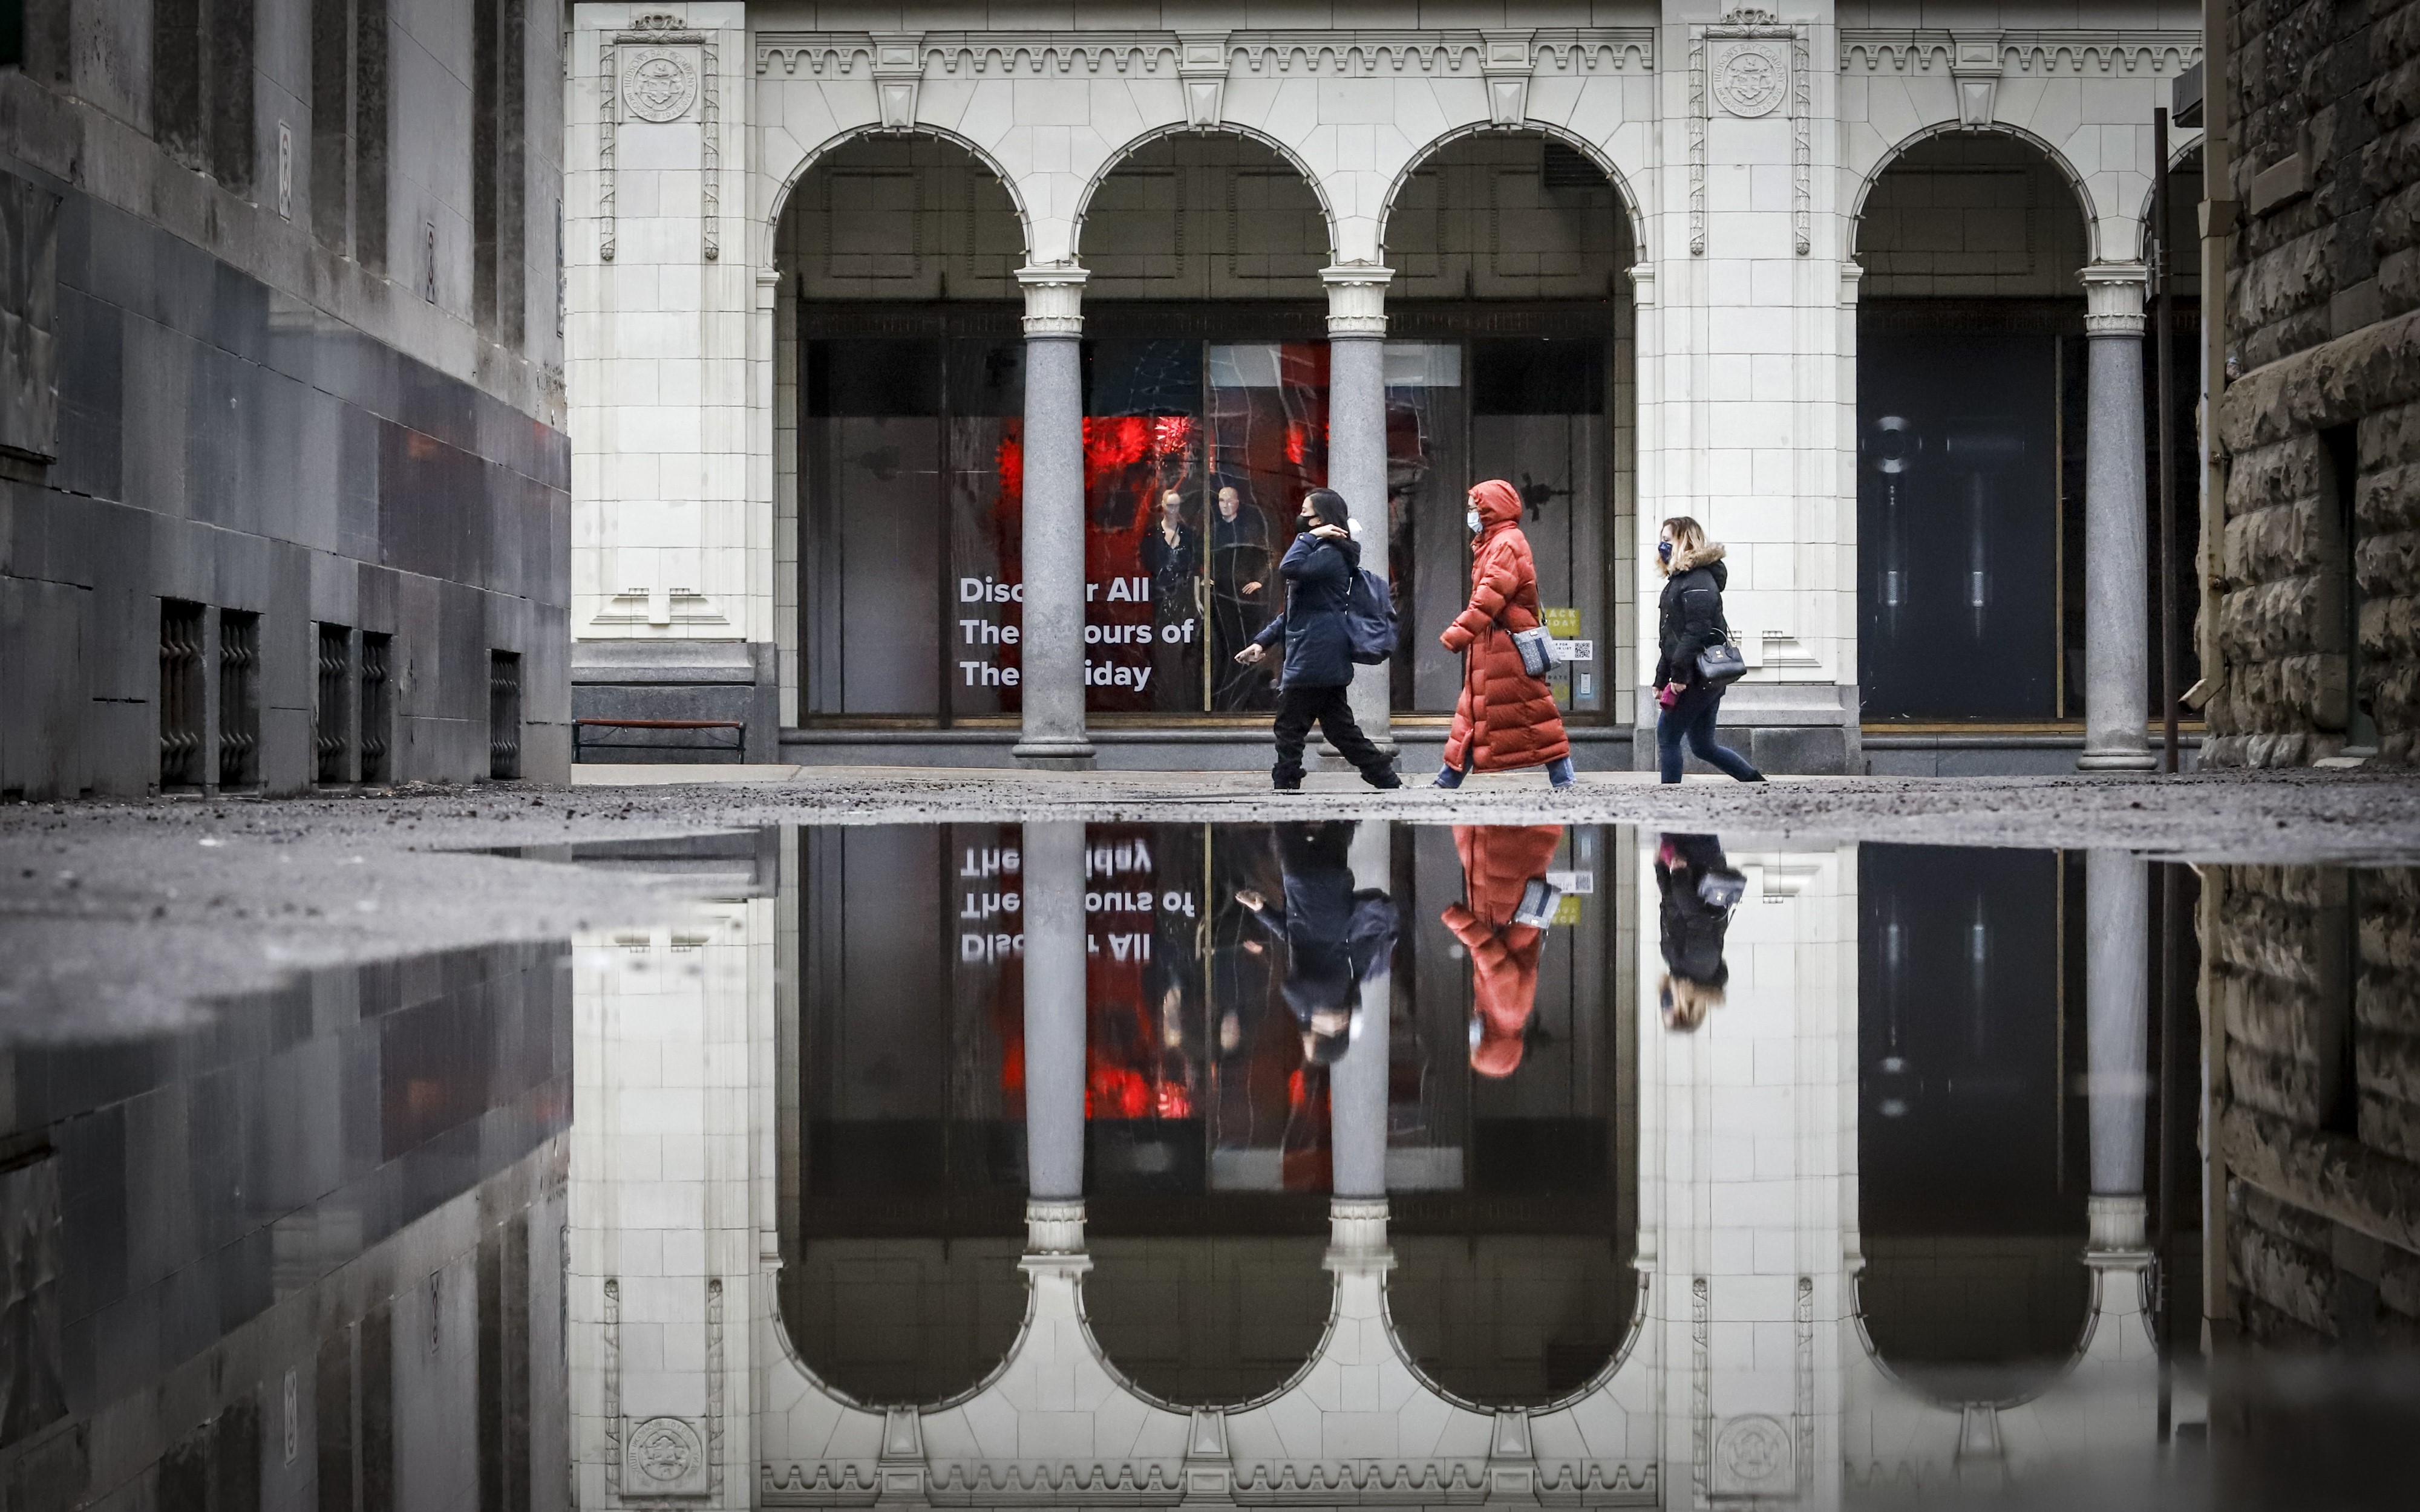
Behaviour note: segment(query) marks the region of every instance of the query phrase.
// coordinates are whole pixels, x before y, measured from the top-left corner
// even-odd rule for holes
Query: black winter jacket
[[[1698,886],[1708,875],[1734,876],[1717,840],[1713,836],[1668,835],[1654,868],[1660,897],[1660,950],[1671,975],[1715,988],[1726,986],[1729,974],[1724,953],[1730,911],[1705,901]]]
[[[1702,651],[1728,640],[1730,633],[1723,613],[1722,595],[1729,577],[1722,545],[1710,544],[1694,552],[1683,554],[1665,581],[1659,603],[1659,657],[1652,685],[1659,688],[1676,680],[1688,687],[1698,682],[1697,656]]]
[[[1296,536],[1278,569],[1290,587],[1285,612],[1255,636],[1255,643],[1266,646],[1283,642],[1284,652],[1280,686],[1285,688],[1350,686],[1355,675],[1344,615],[1361,550],[1358,541],[1329,539],[1307,532]]]

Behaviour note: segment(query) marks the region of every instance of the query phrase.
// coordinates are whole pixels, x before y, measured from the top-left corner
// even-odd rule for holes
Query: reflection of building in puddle
[[[1036,825],[833,830],[784,841],[782,892],[725,907],[694,971],[583,973],[575,1313],[582,1484],[633,1483],[638,1428],[659,1419],[693,1429],[712,1504],[906,1501],[1247,1499],[1320,1485],[1357,1502],[1539,1494],[1610,1504],[1756,1496],[1833,1504],[1844,1487],[1953,1488],[2048,1474],[2156,1445],[2160,1381],[2147,1316],[2148,872],[2127,857],[1972,859],[1930,872],[1906,853],[1728,847],[1721,1009],[1683,1034],[1637,1011],[1666,974],[1654,837],[1546,828],[1474,897],[1453,830],[1365,823],[1342,837],[1342,898],[1384,893],[1403,922],[1383,971],[1347,958],[1351,1032],[1323,1065],[1288,995],[1305,859],[1260,828]],[[1484,1075],[1468,1056],[1480,983],[1467,927],[1512,901],[1512,871],[1572,882],[1543,912],[1514,1073]],[[2035,1227],[1978,1234],[1931,1166],[1960,1149],[2041,1189]],[[1232,899],[1289,900],[1276,930]],[[1985,1318],[1951,1338],[1956,1287]],[[644,1447],[661,1461],[689,1441],[664,1428]],[[2171,1419],[2199,1417],[2180,1386]]]
[[[563,1286],[572,994],[566,947],[555,942],[487,948],[300,974],[278,990],[204,1004],[192,1024],[102,1043],[19,1044],[0,1052],[0,1496],[11,1508],[109,1504],[392,1507],[471,1504],[486,1487],[515,1507],[558,1506],[570,1435],[565,1414]]]

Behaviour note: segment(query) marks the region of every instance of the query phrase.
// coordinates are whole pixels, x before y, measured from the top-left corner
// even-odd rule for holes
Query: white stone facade
[[[1638,306],[1635,527],[1648,548],[1663,516],[1695,514],[1733,551],[1730,618],[1755,669],[1731,702],[1749,722],[1854,724],[1857,673],[1854,561],[1854,218],[1876,175],[1908,146],[1944,131],[1987,130],[2036,145],[2088,206],[2088,257],[2130,269],[2140,255],[2153,102],[2200,49],[2181,12],[2150,5],[2099,8],[2082,30],[2073,8],[1996,6],[1551,7],[1514,24],[1499,7],[1421,7],[1384,23],[1273,25],[1264,15],[1143,7],[1106,23],[968,29],[958,13],[725,3],[576,6],[568,96],[569,388],[575,448],[575,638],[783,643],[785,722],[795,717],[797,610],[783,532],[795,528],[795,464],[776,466],[795,378],[777,371],[775,228],[791,190],[824,155],[870,131],[918,131],[958,143],[999,174],[1021,218],[1029,267],[1074,264],[1085,211],[1105,177],[1139,147],[1171,132],[1223,131],[1261,141],[1300,170],[1326,216],[1335,267],[1386,266],[1388,210],[1411,170],[1442,145],[1473,132],[1519,128],[1570,143],[1602,166],[1621,192],[1640,254],[1629,282]],[[1644,682],[1652,657],[1652,568],[1643,566],[1628,649]],[[644,58],[672,83],[653,107],[632,94]]]
[[[1105,177],[1140,146],[1173,132],[1228,131],[1264,144],[1298,169],[1323,208],[1335,268],[1386,267],[1388,211],[1411,171],[1443,145],[1470,133],[1520,129],[1567,143],[1601,165],[1620,191],[1639,253],[1627,290],[1638,306],[1635,527],[1650,564],[1656,520],[1693,513],[1732,548],[1730,618],[1754,669],[1730,701],[1740,721],[1854,727],[1857,660],[1854,503],[1855,218],[1877,174],[1910,146],[1942,132],[1986,131],[2024,139],[2054,164],[2088,211],[2087,258],[2134,278],[2152,171],[2150,110],[2200,49],[2190,12],[2150,4],[2097,7],[1803,3],[1727,10],[1717,4],[1404,7],[1334,25],[1319,7],[1302,15],[1147,6],[970,28],[964,12],[717,2],[575,6],[567,100],[568,372],[576,504],[573,632],[577,639],[782,643],[784,723],[796,717],[796,587],[776,582],[794,558],[795,456],[775,453],[795,402],[792,343],[776,332],[775,229],[793,187],[834,148],[872,132],[918,132],[957,143],[998,174],[1016,205],[1029,268],[1074,265],[1086,210]],[[1642,683],[1653,656],[1652,564],[1619,637]],[[668,83],[653,106],[633,93],[645,58]]]

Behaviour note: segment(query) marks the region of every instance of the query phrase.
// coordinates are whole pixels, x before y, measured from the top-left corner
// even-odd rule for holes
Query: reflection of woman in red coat
[[[1531,879],[1544,879],[1563,834],[1561,826],[1455,826],[1453,832],[1466,880],[1466,903],[1446,907],[1440,918],[1468,951],[1473,966],[1475,1030],[1470,1065],[1479,1074],[1498,1078],[1510,1075],[1521,1062],[1526,1026],[1533,1011],[1544,931],[1540,926],[1515,921]]]
[[[1454,788],[1469,771],[1498,772],[1544,764],[1554,787],[1568,787],[1575,779],[1565,731],[1550,687],[1526,671],[1511,632],[1537,627],[1542,623],[1534,559],[1519,523],[1522,508],[1516,490],[1501,480],[1488,480],[1470,489],[1468,520],[1474,535],[1470,602],[1439,637],[1446,651],[1466,654],[1464,682],[1436,787]]]

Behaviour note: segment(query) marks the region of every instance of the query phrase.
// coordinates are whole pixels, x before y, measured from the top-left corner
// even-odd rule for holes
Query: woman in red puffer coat
[[[1498,1079],[1511,1075],[1522,1060],[1528,1025],[1534,1011],[1544,929],[1518,918],[1531,879],[1544,879],[1563,835],[1562,826],[1456,825],[1453,833],[1466,881],[1466,901],[1445,908],[1440,919],[1468,951],[1473,974],[1473,1011],[1470,1064],[1477,1074]]]
[[[1466,522],[1474,536],[1469,606],[1439,636],[1445,650],[1466,654],[1465,678],[1436,787],[1456,788],[1469,771],[1498,772],[1544,765],[1554,788],[1569,787],[1575,779],[1568,740],[1550,687],[1526,671],[1511,632],[1537,627],[1541,622],[1534,559],[1519,523],[1522,503],[1510,483],[1490,479],[1471,488]]]

